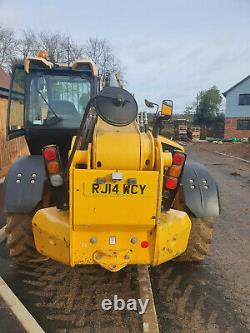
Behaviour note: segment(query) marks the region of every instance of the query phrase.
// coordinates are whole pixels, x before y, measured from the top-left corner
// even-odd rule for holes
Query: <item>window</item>
[[[66,101],[74,104],[76,109],[79,114],[83,114],[86,106],[90,98],[91,88],[90,82],[86,79],[82,77],[56,77],[51,79],[51,96],[52,100],[62,101]]]
[[[73,75],[66,76],[66,75],[45,74],[34,72],[32,75],[30,86],[29,113],[29,120],[32,125],[64,127],[76,128],[79,127],[81,120],[87,104],[91,96],[91,82],[83,76]],[[60,122],[56,122],[57,119],[60,119]]]
[[[250,130],[250,120],[244,119],[239,119],[241,120],[237,120],[237,130]]]
[[[10,93],[9,115],[9,127],[10,131],[14,131],[22,129],[24,125],[24,98],[25,78],[25,74],[23,70],[21,69],[15,69],[14,74],[11,92]]]
[[[240,94],[239,97],[239,105],[250,105],[250,94]]]

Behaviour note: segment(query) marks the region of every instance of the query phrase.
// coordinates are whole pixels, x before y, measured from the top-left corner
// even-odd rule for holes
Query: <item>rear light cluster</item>
[[[172,165],[167,171],[164,177],[163,198],[163,206],[166,210],[170,209],[173,203],[175,196],[176,190],[180,180],[180,176],[181,176],[184,164],[185,164],[186,156],[184,153],[178,151],[174,151],[173,154],[173,158]]]
[[[57,187],[61,186],[64,184],[64,180],[61,165],[59,154],[56,146],[55,145],[51,145],[49,146],[45,146],[43,149],[43,155],[48,175],[52,186]]]
[[[183,153],[175,151],[173,154],[173,160],[172,165],[168,170],[167,175],[165,179],[165,187],[166,189],[175,190],[178,184],[180,175],[181,175],[184,164],[185,163],[186,155]]]

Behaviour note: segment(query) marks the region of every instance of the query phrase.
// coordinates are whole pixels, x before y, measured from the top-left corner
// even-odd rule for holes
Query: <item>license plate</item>
[[[91,195],[100,196],[104,195],[115,196],[129,196],[127,195],[136,196],[144,196],[149,194],[149,188],[148,184],[137,184],[131,185],[123,183],[109,183],[99,184],[93,183],[91,184],[85,184],[84,187],[84,191],[85,195]]]

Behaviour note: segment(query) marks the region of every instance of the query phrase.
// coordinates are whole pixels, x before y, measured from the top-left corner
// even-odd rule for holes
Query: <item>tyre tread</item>
[[[10,256],[18,263],[22,263],[43,260],[46,258],[39,253],[38,253],[35,246],[34,239],[32,231],[32,215],[24,214],[8,214],[6,221],[6,228],[7,240],[6,244],[9,249]]]

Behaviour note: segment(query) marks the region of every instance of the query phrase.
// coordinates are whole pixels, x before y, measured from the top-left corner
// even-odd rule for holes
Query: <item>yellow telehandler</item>
[[[112,75],[107,75],[101,83],[96,65],[90,60],[80,60],[66,66],[50,62],[45,52],[40,52],[37,57],[27,57],[22,65],[14,67],[9,98],[8,121],[8,140],[24,135],[31,155],[23,157],[14,163],[8,174],[6,181],[5,208],[7,215],[7,245],[13,258],[19,263],[43,260],[50,258],[70,266],[92,264],[98,264],[114,273],[129,264],[148,264],[154,266],[172,260],[200,261],[206,256],[212,235],[213,219],[220,211],[218,191],[216,183],[201,164],[186,161],[186,155],[182,146],[161,136],[159,132],[166,120],[170,119],[173,107],[172,100],[163,100],[161,109],[156,112],[152,131],[136,122],[138,107],[134,97],[127,91],[121,87],[121,80],[116,76],[116,80],[112,80]]]

